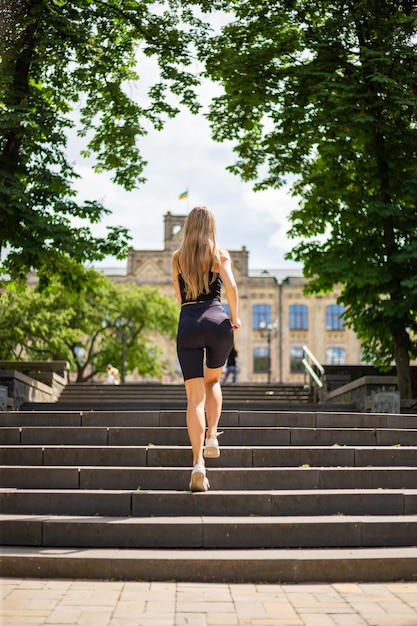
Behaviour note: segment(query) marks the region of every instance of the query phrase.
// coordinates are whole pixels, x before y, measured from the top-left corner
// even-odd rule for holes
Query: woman
[[[238,314],[238,292],[232,269],[230,255],[226,250],[219,249],[216,240],[216,226],[213,214],[205,207],[194,207],[184,223],[182,244],[172,257],[172,273],[176,298],[181,307],[177,339],[177,351],[184,379],[187,397],[187,427],[193,454],[193,468],[189,487],[191,491],[208,491],[209,483],[206,475],[204,458],[217,458],[220,454],[217,429],[222,407],[222,394],[220,379],[223,367],[233,345],[234,337],[233,330],[239,328],[241,324]],[[230,310],[230,320],[220,303],[221,289],[223,283]],[[204,449],[205,417],[207,418],[207,435]]]
[[[107,375],[106,382],[108,384],[120,385],[120,377],[119,370],[110,364],[108,364],[106,368]]]
[[[221,382],[222,384],[226,384],[230,375],[232,378],[232,384],[236,384],[237,378],[237,363],[236,358],[237,360],[238,353],[233,345],[232,349],[228,357],[226,365],[226,369],[223,375]]]

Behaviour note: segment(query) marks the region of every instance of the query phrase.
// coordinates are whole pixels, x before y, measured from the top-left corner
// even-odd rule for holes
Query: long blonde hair
[[[191,210],[184,223],[182,244],[174,254],[174,259],[178,272],[182,277],[185,283],[187,300],[192,300],[197,298],[199,294],[209,292],[210,279],[209,275],[212,270],[216,274],[220,267],[221,252],[217,246],[216,237],[216,225],[214,217],[210,210],[204,206],[197,206]]]

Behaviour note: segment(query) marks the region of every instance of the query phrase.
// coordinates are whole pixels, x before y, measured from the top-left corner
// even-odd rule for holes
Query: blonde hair
[[[197,206],[191,210],[186,219],[183,230],[183,241],[179,248],[174,254],[174,259],[178,272],[182,277],[185,283],[187,300],[194,300],[202,293],[209,293],[209,275],[212,270],[216,275],[220,267],[221,252],[217,246],[216,237],[216,225],[214,217],[210,210],[204,206]]]

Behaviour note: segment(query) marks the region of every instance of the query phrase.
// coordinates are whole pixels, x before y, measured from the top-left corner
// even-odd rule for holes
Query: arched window
[[[302,362],[303,354],[303,347],[292,347],[290,350],[290,373],[302,373],[304,370]]]
[[[253,306],[253,329],[255,330],[267,327],[267,325],[271,323],[271,306],[266,304],[258,304]]]
[[[290,330],[308,330],[308,309],[307,305],[295,304],[290,306],[289,310],[290,314]]]
[[[326,355],[326,363],[329,365],[344,365],[346,362],[346,352],[345,348],[339,347],[331,347],[327,348]]]
[[[256,347],[253,351],[253,373],[267,373],[269,365],[269,351],[267,347]]]
[[[333,304],[335,305],[328,305],[326,308],[326,330],[344,330],[344,322],[343,318],[344,310],[344,305]]]

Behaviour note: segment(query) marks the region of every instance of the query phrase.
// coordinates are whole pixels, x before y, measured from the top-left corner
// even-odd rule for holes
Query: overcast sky
[[[230,250],[240,250],[243,245],[249,250],[249,269],[301,268],[294,262],[283,258],[295,243],[286,236],[289,225],[287,219],[290,212],[297,204],[287,188],[254,193],[251,184],[242,183],[239,178],[226,170],[235,160],[231,145],[215,143],[211,138],[209,124],[202,115],[194,116],[185,110],[175,118],[167,121],[163,130],[158,132],[150,128],[149,135],[139,140],[141,152],[148,164],[144,172],[147,182],[132,192],[127,192],[111,182],[111,175],[95,175],[90,164],[78,155],[80,144],[72,135],[69,145],[70,158],[81,177],[77,184],[80,198],[101,200],[113,213],[105,218],[102,224],[93,226],[93,232],[98,235],[105,234],[105,225],[122,225],[128,228],[132,236],[132,246],[136,249],[162,249],[164,232],[163,215],[169,211],[173,214],[184,215],[196,205],[206,205],[213,211],[217,222],[218,239],[220,246]],[[141,80],[133,87],[136,98],[143,98],[146,90],[146,74],[141,66]],[[207,103],[215,88],[207,82],[201,92],[202,99]],[[110,258],[103,265],[115,267],[126,264]],[[188,199],[179,200],[179,195],[188,189]],[[153,74],[154,68],[149,68],[149,75]]]

